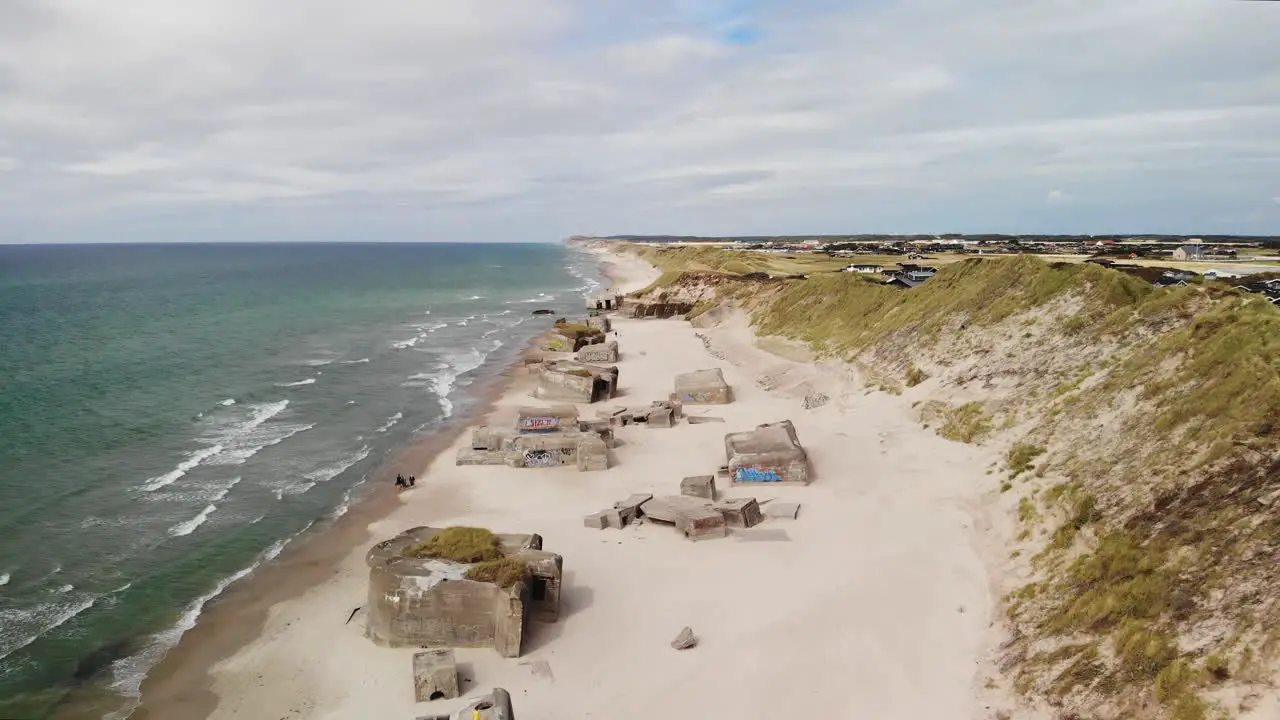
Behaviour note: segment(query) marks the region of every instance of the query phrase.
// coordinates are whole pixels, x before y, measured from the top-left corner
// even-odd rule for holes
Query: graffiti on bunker
[[[735,479],[739,482],[782,482],[782,478],[776,470],[765,468],[746,466],[735,469]]]

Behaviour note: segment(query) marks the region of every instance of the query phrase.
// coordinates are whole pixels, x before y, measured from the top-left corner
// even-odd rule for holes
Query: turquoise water
[[[336,516],[361,494],[363,480],[394,449],[437,429],[468,406],[467,387],[504,366],[549,319],[530,315],[535,307],[578,309],[582,293],[595,286],[594,269],[587,257],[551,245],[350,244],[0,247],[0,718],[45,718],[76,689],[104,687],[131,698],[144,673],[194,620],[205,600],[314,524]]]

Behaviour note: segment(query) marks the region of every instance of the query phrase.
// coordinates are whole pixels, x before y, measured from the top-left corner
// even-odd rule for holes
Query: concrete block
[[[608,526],[607,520],[603,511],[589,514],[584,517],[584,526],[589,528],[601,530]]]
[[[755,498],[729,498],[721,501],[712,506],[714,510],[722,514],[727,526],[738,528],[751,528],[764,520],[758,503]]]
[[[767,503],[764,507],[764,515],[769,518],[782,519],[796,519],[800,508],[800,503],[795,503],[774,501]]]
[[[716,497],[715,477],[711,475],[685,477],[681,482],[681,495],[703,498],[715,501]]]
[[[413,666],[416,702],[426,702],[443,699],[459,698],[458,674],[453,649],[434,649],[414,654]]]
[[[718,538],[724,538],[728,535],[724,515],[708,507],[707,508],[688,511],[677,521],[677,527],[689,540],[696,541]]]
[[[651,428],[671,428],[674,423],[673,411],[669,408],[654,408],[648,412],[647,419],[647,425]]]
[[[622,529],[630,522],[630,518],[617,508],[607,509],[602,511],[607,527],[615,529]]]
[[[630,514],[633,519],[643,516],[641,506],[653,498],[653,494],[641,493],[634,493],[627,498],[614,504],[614,508],[624,511]]]

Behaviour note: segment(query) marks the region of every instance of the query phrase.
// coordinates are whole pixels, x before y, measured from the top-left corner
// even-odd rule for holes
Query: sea
[[[370,474],[405,446],[461,420],[479,401],[475,388],[498,375],[551,320],[532,310],[576,311],[600,282],[591,256],[553,244],[275,244],[0,246],[0,718],[30,720],[65,715],[66,705],[89,689],[123,698],[113,718],[127,717],[148,669],[193,625],[206,603],[307,531],[325,526],[371,490]]]

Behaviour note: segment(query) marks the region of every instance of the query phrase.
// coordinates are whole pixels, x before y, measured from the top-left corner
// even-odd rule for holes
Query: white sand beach
[[[670,429],[621,428],[608,472],[454,466],[454,455],[465,436],[431,463],[397,509],[370,528],[377,539],[413,526],[479,525],[501,532],[540,533],[546,549],[563,555],[565,571],[560,622],[528,625],[524,658],[506,660],[490,649],[457,650],[466,695],[480,694],[497,685],[510,691],[520,720],[577,718],[739,720],[787,717],[898,719],[990,718],[983,691],[996,583],[984,564],[981,499],[993,486],[984,449],[942,440],[912,418],[909,399],[866,391],[846,368],[787,360],[761,350],[741,318],[701,331],[682,321],[617,319],[622,395],[615,404],[639,405],[667,397],[676,373],[719,366],[736,392],[734,404],[686,407],[686,413],[723,417],[725,423],[679,424]],[[362,635],[361,616],[344,625],[353,608],[366,604],[366,546],[353,547],[333,579],[272,608],[261,637],[212,669],[216,720],[411,718],[459,707],[463,699],[415,704],[409,650],[379,648]],[[791,418],[811,458],[815,481],[807,487],[720,488],[723,495],[800,502],[799,518],[762,523],[775,539],[752,541],[738,535],[693,544],[669,527],[646,523],[619,531],[584,528],[581,517],[636,492],[678,494],[681,477],[711,473],[724,462],[723,435]],[[531,403],[529,378],[517,377],[498,400],[491,421],[509,423],[517,407]],[[645,286],[655,271],[634,258],[611,258],[608,268],[623,289]],[[697,647],[677,652],[668,644],[686,624],[700,638]],[[809,411],[801,405],[806,392],[822,392],[830,402]]]

